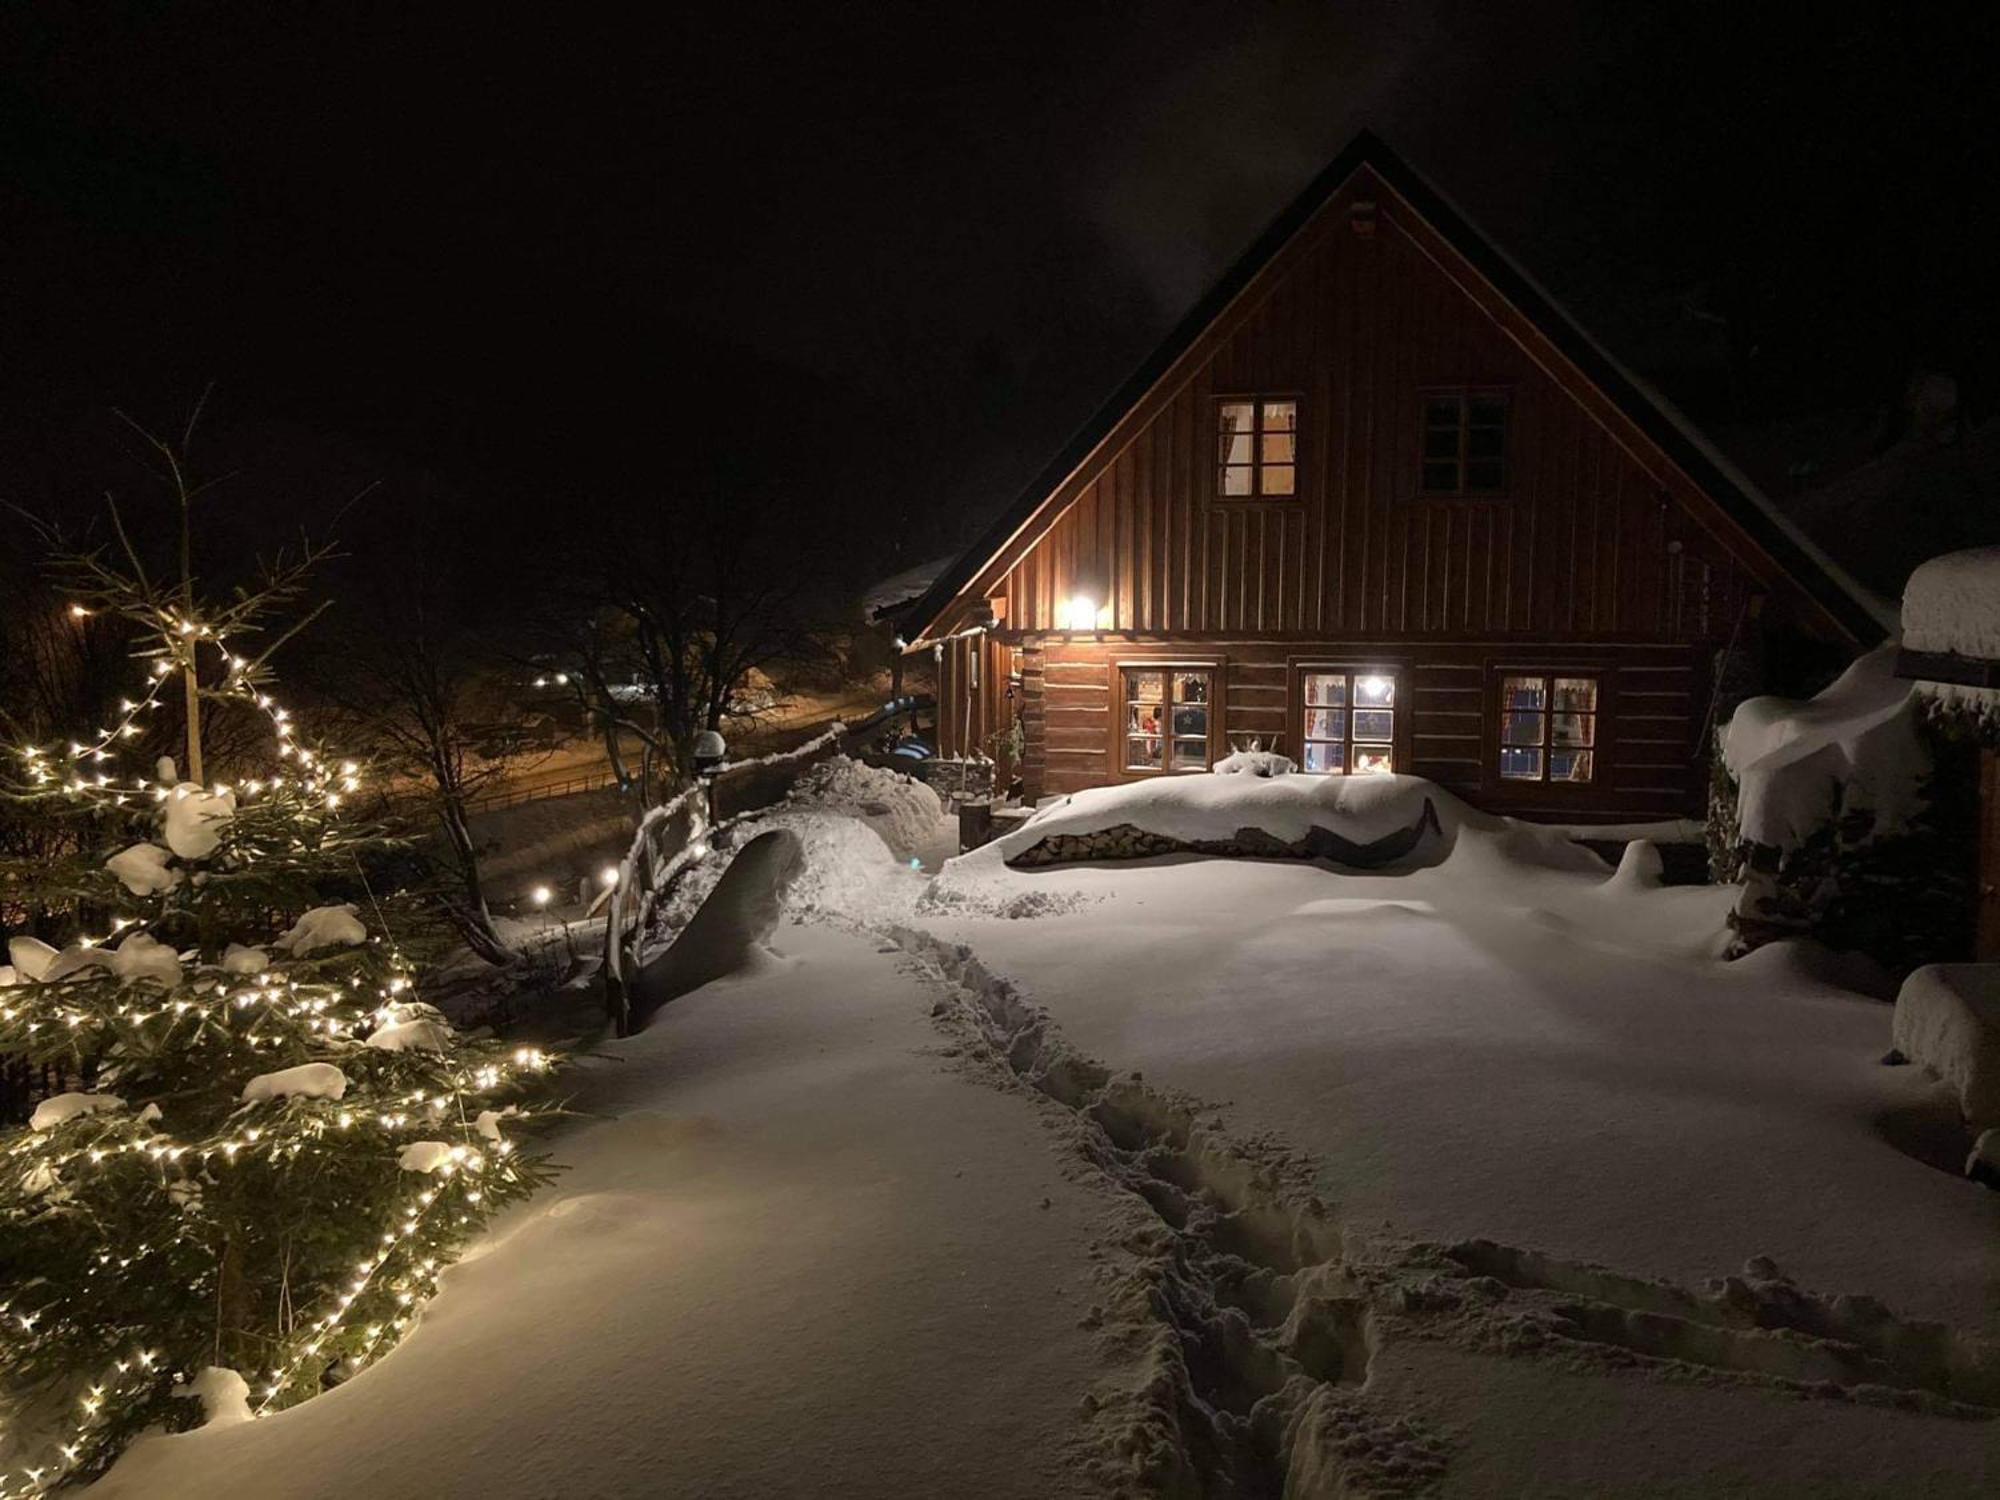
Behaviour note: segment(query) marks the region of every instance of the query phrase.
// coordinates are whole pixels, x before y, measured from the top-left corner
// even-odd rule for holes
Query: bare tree
[[[570,616],[552,620],[548,640],[577,696],[601,734],[622,785],[676,784],[692,774],[694,740],[748,709],[742,696],[754,673],[820,656],[824,647],[805,607],[815,574],[778,517],[757,507],[727,505],[718,500],[672,512],[641,527],[620,529],[601,549],[585,557],[569,599]],[[637,773],[625,764],[619,741],[628,734],[643,746]]]
[[[420,798],[437,824],[455,889],[443,899],[468,947],[488,962],[511,965],[519,956],[498,933],[487,902],[470,812],[483,790],[509,772],[511,759],[524,748],[522,714],[488,627],[493,605],[452,561],[450,535],[417,526],[399,534],[395,555],[368,558],[357,608],[345,612],[332,637],[334,655],[321,670],[327,693],[344,713],[350,735],[387,771],[392,795]]]

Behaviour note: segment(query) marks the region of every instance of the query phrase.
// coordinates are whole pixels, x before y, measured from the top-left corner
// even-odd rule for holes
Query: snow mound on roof
[[[1906,585],[1902,606],[1903,645],[1912,651],[1956,654],[2000,661],[2000,546],[1989,546],[1950,553],[1925,562],[1914,571]]]
[[[1722,733],[1721,749],[1726,765],[1739,784],[1739,822],[1744,840],[1788,850],[1831,821],[1837,809],[1872,811],[1877,833],[1902,828],[1921,803],[1921,782],[1931,763],[1917,732],[1912,683],[1894,676],[1895,646],[1880,646],[1857,660],[1832,684],[1806,703],[1767,695],[1750,699],[1738,707]]]
[[[865,617],[872,619],[878,611],[913,601],[927,592],[932,585],[956,560],[955,554],[926,560],[868,587],[863,596],[862,605]]]

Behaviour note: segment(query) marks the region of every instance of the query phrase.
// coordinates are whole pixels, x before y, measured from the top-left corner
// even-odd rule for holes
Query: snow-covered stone
[[[1977,1130],[2000,1125],[2000,964],[1934,964],[1917,969],[1904,982],[1896,1000],[1892,1036],[1894,1047],[1912,1062],[1927,1067],[1955,1090],[1965,1119]]]
[[[243,1104],[295,1097],[340,1100],[344,1095],[349,1082],[341,1069],[329,1063],[310,1063],[256,1076],[246,1082],[240,1097]]]
[[[29,1129],[38,1132],[50,1131],[71,1120],[87,1114],[125,1108],[125,1101],[114,1095],[86,1092],[67,1092],[50,1097],[38,1104],[29,1121]]]
[[[241,976],[258,974],[268,967],[269,957],[263,949],[231,942],[225,949],[219,965],[225,973]]]
[[[1767,695],[1750,699],[1737,707],[1721,737],[1722,756],[1739,789],[1738,816],[1744,840],[1783,849],[1792,849],[1829,822],[1837,808],[1872,812],[1877,833],[1901,829],[1921,804],[1921,782],[1931,763],[1917,732],[1913,684],[1895,676],[1895,647],[1887,644],[1857,659],[1836,681],[1806,703]]]
[[[169,867],[170,851],[148,841],[129,846],[106,860],[106,869],[134,895],[142,897],[165,893],[181,883],[181,872]]]
[[[1212,771],[1219,774],[1245,774],[1264,777],[1294,774],[1298,765],[1290,758],[1271,751],[1249,750],[1236,751],[1214,764]]]
[[[451,1045],[451,1031],[449,1026],[437,1020],[419,1018],[392,1022],[373,1031],[365,1040],[369,1048],[386,1051],[427,1050],[444,1051]]]
[[[271,945],[296,957],[303,957],[326,948],[357,945],[366,941],[367,933],[352,902],[315,908],[305,912],[289,930]]]
[[[2000,546],[1989,546],[1946,554],[1921,564],[1906,584],[1902,605],[1902,642],[1910,651],[1951,654],[2000,661]]]
[[[166,800],[163,837],[168,848],[177,856],[191,860],[206,858],[214,852],[236,809],[235,795],[232,791],[212,792],[190,781],[174,785]]]
[[[8,952],[12,967],[21,981],[38,981],[44,978],[47,970],[58,955],[58,951],[48,944],[30,936],[17,936],[9,939]]]
[[[405,1171],[421,1173],[436,1173],[452,1161],[452,1148],[447,1142],[428,1140],[409,1143],[403,1148],[398,1157],[398,1167]]]
[[[113,972],[123,981],[150,980],[168,989],[178,986],[182,979],[182,969],[178,954],[171,946],[159,942],[144,932],[135,932],[109,953],[108,960]]]

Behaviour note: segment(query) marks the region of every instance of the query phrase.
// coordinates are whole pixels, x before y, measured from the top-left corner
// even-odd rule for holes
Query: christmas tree
[[[10,935],[0,977],[0,1055],[40,1084],[30,1117],[0,1127],[0,1470],[0,1498],[29,1494],[100,1471],[139,1429],[264,1413],[302,1400],[382,1355],[408,1327],[443,1267],[491,1214],[546,1180],[547,1166],[515,1145],[529,1091],[550,1065],[542,1053],[460,1036],[417,995],[417,958],[437,924],[398,873],[411,865],[390,825],[356,815],[365,769],[310,740],[274,696],[270,658],[299,622],[313,548],[221,598],[206,597],[190,563],[191,489],[162,445],[182,524],[178,566],[157,577],[113,513],[114,546],[64,558],[76,618],[127,635],[135,680],[113,719],[73,738],[16,743],[0,782],[11,816],[63,829],[34,859],[0,859],[0,924]],[[262,749],[218,729],[230,721],[260,726]]]

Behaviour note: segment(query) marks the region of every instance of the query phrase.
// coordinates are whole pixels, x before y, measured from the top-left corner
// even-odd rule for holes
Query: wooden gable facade
[[[1797,632],[1847,644],[1876,640],[1882,628],[1858,595],[1669,410],[1639,387],[1380,141],[1365,135],[1331,165],[995,527],[916,607],[911,645],[938,650],[942,752],[1010,758],[1016,717],[1027,797],[1197,768],[1254,739],[1314,768],[1414,772],[1492,810],[1584,819],[1664,817],[1699,812],[1717,655],[1761,632]]]

